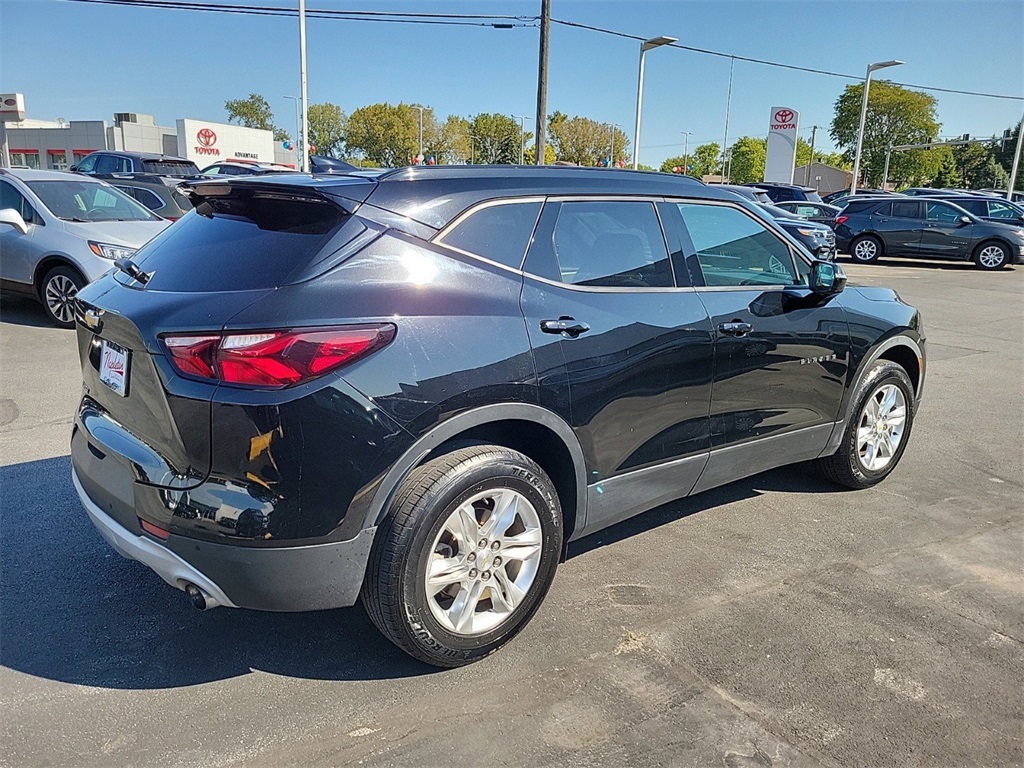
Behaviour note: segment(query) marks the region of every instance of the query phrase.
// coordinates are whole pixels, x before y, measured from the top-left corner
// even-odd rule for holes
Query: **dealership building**
[[[193,160],[202,168],[215,162],[235,159],[283,163],[296,168],[297,157],[294,149],[286,150],[269,130],[252,129],[236,125],[189,118],[177,119],[174,127],[156,125],[154,116],[137,113],[115,113],[112,125],[103,120],[65,121],[25,120],[7,123],[7,135],[11,164],[40,169],[67,170],[91,152],[99,150],[120,150],[180,156]]]

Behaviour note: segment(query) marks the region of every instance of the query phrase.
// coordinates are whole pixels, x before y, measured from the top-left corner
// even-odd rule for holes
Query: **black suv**
[[[955,204],[978,218],[1019,227],[1024,226],[1024,207],[1017,203],[1011,202],[1003,198],[979,194],[971,195],[961,195],[942,196],[938,198]]]
[[[242,177],[193,185],[195,210],[79,294],[76,321],[85,388],[71,436],[73,481],[94,524],[119,553],[147,564],[202,609],[219,605],[278,611],[323,609],[363,602],[376,627],[405,651],[433,665],[455,666],[483,658],[519,632],[539,607],[569,542],[666,502],[788,463],[813,460],[827,478],[854,489],[873,485],[891,473],[906,449],[926,370],[920,314],[887,288],[848,288],[838,265],[809,259],[750,204],[695,180],[665,174],[558,167],[437,166],[363,175]]]
[[[69,168],[73,172],[106,178],[119,174],[128,174],[139,173],[178,177],[193,177],[199,175],[198,165],[186,158],[159,154],[123,151],[109,151],[101,150],[90,153],[78,164]]]
[[[822,199],[815,188],[790,184],[770,182],[759,182],[743,185],[764,190],[773,202],[799,201],[822,202]]]
[[[1013,226],[980,219],[959,206],[947,201],[928,197],[912,198],[889,197],[877,198],[855,196],[837,217],[835,230],[838,248],[850,254],[858,262],[871,263],[883,256],[933,257],[958,260],[972,260],[981,269],[998,269],[1010,263],[1024,263],[1024,231]]]

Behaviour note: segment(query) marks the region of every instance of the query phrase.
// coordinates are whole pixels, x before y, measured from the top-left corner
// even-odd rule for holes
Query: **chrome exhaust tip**
[[[193,584],[186,584],[184,590],[191,604],[200,611],[208,610],[216,607],[220,604],[214,598],[197,586]]]

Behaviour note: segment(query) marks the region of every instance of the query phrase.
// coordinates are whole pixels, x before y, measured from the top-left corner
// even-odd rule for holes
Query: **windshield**
[[[143,206],[116,188],[100,182],[84,180],[51,180],[26,182],[52,214],[61,219],[71,221],[155,221],[161,219]]]

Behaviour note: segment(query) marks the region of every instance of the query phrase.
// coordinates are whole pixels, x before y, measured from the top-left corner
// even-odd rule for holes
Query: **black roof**
[[[747,183],[742,186],[766,188],[780,188],[799,189],[805,191],[817,191],[814,187],[778,182],[766,182],[761,182]]]
[[[230,179],[195,183],[197,189],[209,183],[268,189],[292,187],[313,190],[336,199],[363,202],[401,214],[434,228],[440,228],[471,205],[485,200],[533,195],[586,195],[590,194],[640,196],[682,196],[731,201],[739,199],[734,193],[708,186],[695,178],[656,172],[562,166],[456,165],[407,167],[375,173],[363,172],[326,175],[290,174],[234,177]]]

